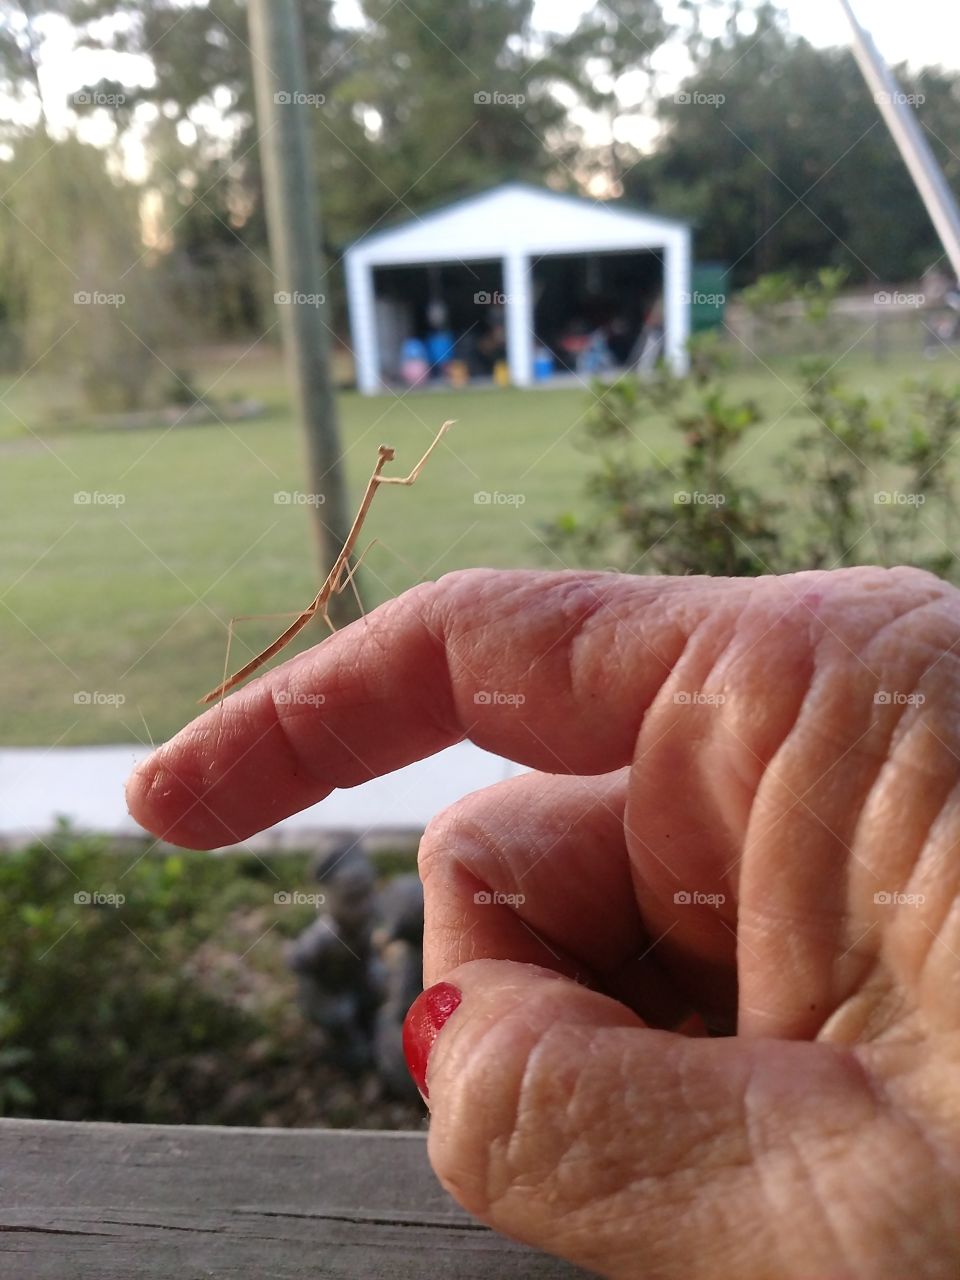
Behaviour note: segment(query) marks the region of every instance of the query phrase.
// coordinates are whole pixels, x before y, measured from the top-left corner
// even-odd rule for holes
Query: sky
[[[949,40],[949,32],[960,38],[960,10],[952,17],[945,16],[958,0],[911,0],[908,17],[892,0],[849,0],[860,23],[872,36],[883,57],[891,66],[905,61],[916,67],[939,64],[960,68],[960,39]],[[779,7],[786,12],[790,28],[818,47],[850,45],[851,29],[840,0],[779,0]],[[535,21],[538,26],[560,32],[571,31],[589,7],[592,0],[536,0]],[[662,77],[660,88],[667,91],[691,70],[685,49],[672,43],[658,49],[652,63]],[[650,117],[624,116],[618,123],[617,136],[646,150],[655,142],[659,126]],[[605,122],[574,110],[573,119],[584,128],[585,141],[595,144],[604,140]],[[638,74],[633,84],[621,82],[620,91],[625,106],[631,100],[640,103],[648,92],[647,78]],[[668,21],[676,10],[676,0],[660,0]],[[346,15],[353,0],[340,0],[340,8]],[[704,28],[707,34],[713,34],[704,15]]]
[[[870,31],[880,51],[890,64],[906,61],[915,66],[931,65],[960,66],[960,13],[953,0],[912,0],[908,8],[887,0],[852,0],[859,22]],[[849,42],[849,27],[838,0],[791,0],[785,6],[792,28],[816,45],[836,45]]]
[[[888,62],[895,63],[906,60],[915,66],[941,64],[954,67],[960,66],[960,13],[954,0],[911,0],[908,11],[890,0],[851,0],[860,23],[871,32],[878,47]],[[787,14],[791,28],[818,46],[849,44],[849,26],[839,0],[781,0],[780,6]],[[537,0],[536,13],[538,24],[558,30],[570,30],[588,5],[583,0]],[[670,9],[670,0],[665,0],[664,9]]]
[[[891,65],[905,60],[914,66],[937,64],[960,67],[960,10],[955,10],[956,0],[911,0],[908,13],[890,0],[851,0],[860,21],[872,34],[882,54]],[[119,69],[104,66],[103,56],[72,51],[65,26],[46,46],[42,75],[50,90],[51,116],[63,114],[63,127],[69,127],[71,115],[63,94]],[[839,0],[780,0],[792,28],[818,46],[849,44],[849,28]],[[573,29],[593,0],[536,0],[535,25],[558,33]],[[688,70],[684,49],[673,45],[658,50],[655,61],[665,90]],[[626,118],[617,133],[644,148],[652,142],[657,126],[648,119]],[[90,142],[107,142],[112,131],[107,121],[93,117],[84,121],[79,132]],[[357,0],[338,0],[335,11],[340,22],[351,23],[357,19]],[[588,142],[601,141],[597,131],[604,127],[598,120],[582,119]],[[649,90],[645,77],[638,75],[632,97],[639,102]],[[668,19],[677,0],[662,0]],[[140,79],[135,68],[131,65],[132,79]],[[630,82],[622,87],[631,95]],[[52,119],[54,127],[62,122]]]

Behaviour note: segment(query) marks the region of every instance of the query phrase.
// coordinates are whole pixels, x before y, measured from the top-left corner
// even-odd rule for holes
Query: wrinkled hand
[[[416,588],[208,711],[136,771],[128,789],[132,814],[150,830],[194,849],[233,843],[328,795],[423,757],[464,738],[539,770],[466,798],[431,824],[420,849],[426,897],[425,981],[452,983],[463,995],[429,1055],[430,1156],[441,1181],[465,1207],[498,1229],[611,1277],[737,1280],[956,1277],[960,1266],[960,594],[918,570],[859,569],[749,580],[475,571]],[[694,1012],[719,1036],[688,1035]]]

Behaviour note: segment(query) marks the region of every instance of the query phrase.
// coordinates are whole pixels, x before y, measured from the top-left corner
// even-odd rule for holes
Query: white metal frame
[[[957,202],[929,145],[908,97],[904,94],[868,32],[860,25],[849,0],[840,0],[853,32],[853,50],[865,80],[896,144],[935,227],[955,275],[960,279],[960,213]]]

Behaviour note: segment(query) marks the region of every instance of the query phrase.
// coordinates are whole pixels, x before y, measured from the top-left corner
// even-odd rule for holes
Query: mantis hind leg
[[[227,642],[224,662],[223,679],[220,685],[200,700],[202,705],[218,700],[221,705],[226,694],[233,685],[228,673],[230,669],[230,656],[237,623],[249,621],[260,621],[296,619],[319,612],[314,604],[306,610],[250,615],[238,615],[230,618],[227,629]]]
[[[356,575],[369,551],[379,543],[380,539],[374,538],[366,546],[349,569],[345,563],[338,578],[332,583],[330,595],[341,594],[349,584],[352,590],[362,617],[366,613],[356,585]],[[321,616],[332,632],[338,630],[330,617],[325,603],[321,609]]]

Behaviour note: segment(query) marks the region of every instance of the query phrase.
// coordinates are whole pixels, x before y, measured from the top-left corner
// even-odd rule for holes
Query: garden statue
[[[341,1068],[354,1072],[375,1068],[386,1092],[399,1097],[409,1096],[413,1088],[402,1058],[401,1029],[405,1013],[422,988],[423,894],[417,875],[399,875],[378,892],[374,867],[357,842],[337,847],[319,859],[313,872],[325,895],[322,914],[288,947],[288,964],[297,977],[299,1002],[304,1015],[324,1030],[329,1059]]]
[[[324,909],[314,922],[288,947],[288,964],[297,976],[299,1000],[303,1013],[326,1033],[330,1059],[345,1069],[362,1070],[371,1064],[373,1028],[379,997],[379,985],[371,945],[376,874],[365,854],[355,845],[337,847],[318,861],[313,872],[325,895]]]

